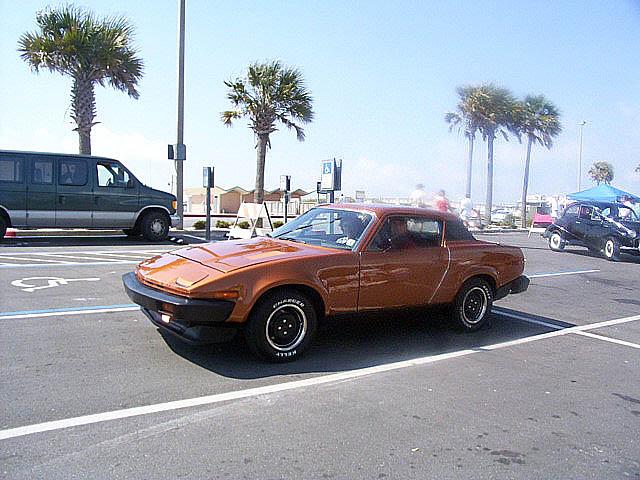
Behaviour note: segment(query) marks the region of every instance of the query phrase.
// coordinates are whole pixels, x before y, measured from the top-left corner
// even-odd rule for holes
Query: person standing
[[[449,202],[445,195],[445,191],[440,189],[434,199],[434,207],[438,210],[444,212],[448,212],[451,210]]]
[[[424,189],[424,184],[417,184],[415,189],[410,195],[410,201],[412,206],[417,207],[423,208],[427,206],[427,195]]]

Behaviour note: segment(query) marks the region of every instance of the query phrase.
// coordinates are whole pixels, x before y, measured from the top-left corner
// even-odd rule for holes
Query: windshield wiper
[[[307,243],[303,240],[297,238],[286,236],[282,236],[278,237],[274,237],[283,240],[287,240],[295,242],[300,243],[306,244]]]

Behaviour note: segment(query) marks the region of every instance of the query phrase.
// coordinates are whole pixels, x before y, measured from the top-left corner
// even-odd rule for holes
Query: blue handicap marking
[[[332,172],[332,162],[324,162],[323,165],[323,174],[331,174]]]

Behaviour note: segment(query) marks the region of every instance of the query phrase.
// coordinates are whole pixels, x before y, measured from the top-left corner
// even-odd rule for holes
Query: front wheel
[[[0,217],[0,240],[3,239],[6,233],[7,228],[7,224],[5,220],[1,215]]]
[[[142,235],[149,241],[161,241],[167,238],[170,226],[170,220],[167,214],[162,212],[149,212],[143,218],[141,224]]]
[[[604,246],[603,253],[605,258],[610,261],[615,261],[619,260],[620,256],[620,244],[618,240],[614,237],[610,237],[606,239]]]
[[[549,238],[548,243],[551,250],[556,252],[563,251],[565,247],[565,242],[562,236],[559,231],[554,231]]]
[[[488,282],[480,278],[473,278],[464,283],[457,295],[454,301],[452,312],[452,319],[455,325],[459,330],[466,331],[474,331],[478,330],[487,323],[492,306],[493,298],[493,291]]]
[[[246,340],[250,348],[257,356],[272,362],[283,362],[295,360],[300,357],[313,338],[317,324],[317,314],[311,301],[304,295],[294,290],[282,290],[273,293],[262,299],[252,312],[245,330]]]

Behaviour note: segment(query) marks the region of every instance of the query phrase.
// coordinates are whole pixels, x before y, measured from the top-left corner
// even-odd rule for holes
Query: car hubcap
[[[551,243],[554,248],[559,248],[560,246],[561,240],[559,235],[558,234],[554,234],[551,238]]]
[[[279,351],[287,351],[295,348],[301,343],[305,336],[307,327],[307,319],[303,310],[296,305],[291,304],[287,304],[278,307],[269,317],[266,323],[266,337],[268,342],[271,347]]]
[[[613,255],[614,247],[613,242],[608,240],[605,246],[605,254],[609,257],[611,257]]]
[[[462,306],[462,312],[465,322],[471,324],[476,324],[483,318],[487,310],[488,298],[486,291],[480,287],[473,287],[465,295]]]
[[[157,219],[153,221],[151,225],[151,229],[154,234],[158,235],[162,233],[164,229],[164,224],[161,219]]]

